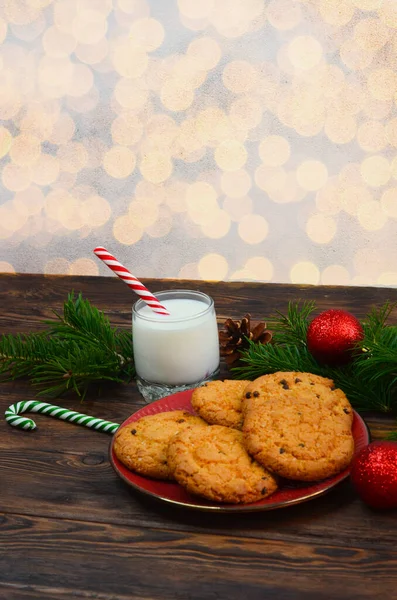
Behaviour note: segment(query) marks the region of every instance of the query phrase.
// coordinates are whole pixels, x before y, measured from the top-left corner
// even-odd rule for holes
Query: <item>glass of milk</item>
[[[168,311],[169,315],[156,314],[140,299],[134,304],[132,314],[133,348],[138,388],[146,401],[152,401],[176,392],[193,388],[216,377],[219,372],[219,338],[213,299],[201,292],[190,290],[172,290],[156,293],[156,297]]]

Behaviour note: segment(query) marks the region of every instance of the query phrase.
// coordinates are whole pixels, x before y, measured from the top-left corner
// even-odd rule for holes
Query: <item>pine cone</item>
[[[272,333],[266,329],[266,323],[262,322],[252,323],[252,331],[251,328],[251,315],[247,313],[241,320],[234,321],[228,317],[224,324],[224,329],[219,332],[220,351],[221,356],[225,357],[226,364],[230,367],[237,366],[241,356],[241,352],[250,346],[248,340],[258,343],[266,344],[270,342],[272,338]]]

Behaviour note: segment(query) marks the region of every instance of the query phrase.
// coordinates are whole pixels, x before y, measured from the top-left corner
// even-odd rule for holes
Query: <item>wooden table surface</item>
[[[274,599],[297,600],[397,598],[397,512],[375,512],[363,505],[347,480],[324,496],[306,503],[274,511],[239,515],[199,513],[163,504],[134,492],[116,476],[108,460],[110,436],[36,414],[37,430],[26,432],[10,427],[2,417],[0,424],[0,598],[6,600],[98,599],[102,600],[147,599],[175,600],[218,599]],[[114,325],[130,328],[133,294],[115,277],[79,277],[2,274],[0,278],[0,333],[32,332],[40,330],[53,309],[61,310],[69,290],[78,291],[106,313]],[[348,309],[361,318],[371,306],[397,300],[397,290],[374,288],[296,286],[271,284],[217,283],[148,280],[148,285],[154,292],[166,288],[200,289],[214,297],[219,323],[229,316],[239,318],[248,311],[256,319],[286,310],[289,300],[316,299],[318,311],[333,307]],[[61,399],[56,402],[69,408],[120,423],[145,404],[134,384],[119,386],[98,399],[89,397],[82,406],[78,399]],[[25,382],[15,381],[0,384],[0,407],[1,415],[12,402],[35,397],[34,390]],[[380,439],[394,427],[394,419],[379,415],[365,416],[374,439]]]

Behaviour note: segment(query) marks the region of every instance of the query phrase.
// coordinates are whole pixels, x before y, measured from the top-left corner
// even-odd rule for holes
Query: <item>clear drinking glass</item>
[[[133,305],[132,316],[133,348],[138,388],[146,401],[152,401],[176,392],[193,388],[216,377],[219,372],[219,341],[214,302],[212,298],[202,292],[190,290],[171,290],[157,293],[156,298],[169,310],[170,316],[156,314],[140,299]]]

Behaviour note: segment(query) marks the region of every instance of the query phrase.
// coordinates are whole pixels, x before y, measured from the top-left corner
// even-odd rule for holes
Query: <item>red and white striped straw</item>
[[[145,303],[156,313],[164,315],[168,315],[170,314],[167,310],[151,292],[135,277],[129,272],[127,268],[123,265],[103,247],[98,247],[93,250],[97,257],[101,259],[108,267],[134,291],[138,294]]]

